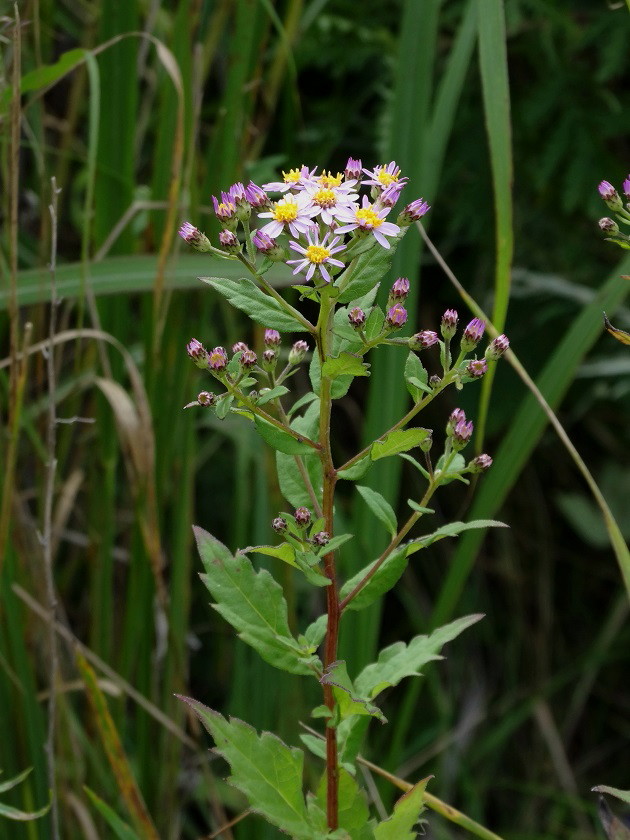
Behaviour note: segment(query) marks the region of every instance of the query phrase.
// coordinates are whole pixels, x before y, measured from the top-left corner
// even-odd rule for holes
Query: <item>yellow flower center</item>
[[[276,203],[273,212],[273,217],[277,222],[285,223],[294,221],[298,215],[298,207],[296,202],[292,198],[287,198]]]
[[[386,187],[387,186],[398,181],[398,173],[394,174],[388,173],[385,169],[380,170],[377,176],[377,180]]]
[[[321,207],[328,207],[336,205],[336,196],[332,189],[326,188],[320,188],[313,196],[313,201]]]
[[[378,228],[381,225],[383,221],[372,208],[371,206],[357,210],[356,215],[356,219],[362,227]]]
[[[309,245],[306,251],[306,258],[312,263],[318,265],[324,262],[330,257],[330,250],[320,245]]]
[[[300,181],[301,175],[301,171],[298,169],[292,169],[287,172],[283,172],[283,179],[285,183],[289,183],[294,184]]]
[[[318,183],[324,188],[336,187],[340,186],[343,180],[343,174],[338,172],[336,176],[333,176],[331,173],[324,170],[321,175],[318,179]]]
[[[217,215],[223,214],[223,213],[227,214],[231,214],[235,212],[235,206],[231,203],[225,203],[223,202],[218,205]]]

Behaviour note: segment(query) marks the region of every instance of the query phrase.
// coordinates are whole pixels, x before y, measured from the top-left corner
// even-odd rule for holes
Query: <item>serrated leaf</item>
[[[346,469],[338,470],[337,477],[341,479],[352,480],[360,479],[365,475],[372,464],[372,461],[369,454],[366,454],[357,462],[353,466]]]
[[[367,715],[378,718],[384,724],[387,720],[379,708],[373,704],[355,688],[348,674],[345,661],[338,660],[327,667],[320,679],[322,685],[331,685],[338,706],[340,718],[344,719],[354,715]]]
[[[406,544],[408,556],[421,549],[425,548],[438,540],[448,537],[456,536],[465,531],[493,527],[509,527],[504,523],[494,520],[476,520],[466,523],[458,521],[449,523],[439,528],[435,531],[427,535],[412,540]]]
[[[357,611],[369,606],[395,585],[402,575],[407,565],[407,547],[403,546],[394,550],[386,559],[375,573],[361,590],[348,604],[345,609]],[[358,572],[343,585],[340,592],[340,599],[347,597],[365,576],[375,561],[373,561]]]
[[[312,507],[312,499],[305,485],[302,475],[294,457],[281,452],[276,452],[276,463],[280,489],[284,498],[296,508],[301,506]],[[296,417],[290,424],[295,431],[313,440],[317,438],[319,422],[319,399],[314,399],[302,417]],[[311,449],[310,453],[301,455],[302,465],[308,475],[317,499],[321,503],[323,487],[322,464],[316,452]]]
[[[351,375],[338,376],[332,381],[331,390],[331,395],[333,399],[339,399],[347,394],[354,377]],[[309,374],[313,391],[319,392],[321,384],[321,367],[318,353],[313,353],[309,370]]]
[[[392,239],[391,247],[387,250],[376,244],[353,261],[347,270],[352,270],[352,279],[338,297],[338,303],[347,303],[368,293],[385,275],[389,269],[396,249],[397,241]],[[336,279],[336,285],[343,281],[345,272]]]
[[[257,650],[263,659],[278,668],[297,674],[313,674],[313,668],[321,666],[318,658],[312,654],[307,646],[303,646],[292,636],[288,626],[287,607],[281,587],[267,570],[255,571],[249,559],[242,554],[232,555],[225,546],[201,528],[195,527],[194,532],[205,573],[201,578],[216,602],[213,606],[235,629],[242,640]]]
[[[256,428],[260,435],[270,446],[276,450],[290,455],[305,454],[313,454],[314,448],[298,440],[288,432],[271,423],[257,415],[254,415],[254,421]]]
[[[396,516],[392,507],[380,493],[366,486],[357,485],[356,488],[372,512],[376,517],[386,528],[393,538],[397,532],[397,523]]]
[[[282,385],[279,385],[271,389],[261,392],[255,403],[261,406],[268,402],[289,392],[288,388]]]
[[[370,823],[370,814],[365,793],[358,785],[356,779],[346,770],[340,767],[338,785],[338,822],[339,828],[347,832],[351,840],[373,840],[374,836]],[[327,782],[325,773],[321,779],[317,793],[317,800],[321,808],[326,808]]]
[[[263,816],[270,822],[298,840],[315,840],[315,835],[309,822],[302,790],[303,764],[304,755],[301,749],[289,747],[274,734],[267,732],[260,734],[245,722],[232,718],[228,721],[220,714],[192,699],[179,697],[192,708],[215,741],[216,751],[229,763],[231,771],[230,782],[246,796],[252,809]]]
[[[397,430],[386,435],[383,440],[376,440],[373,444],[370,451],[370,456],[372,460],[376,460],[386,457],[392,456],[409,450],[416,447],[425,440],[430,433],[430,430],[419,427],[416,427],[404,430]]]
[[[424,809],[423,799],[428,778],[419,782],[399,798],[395,804],[393,814],[386,820],[378,824],[374,832],[374,840],[415,840],[417,833],[413,829]]]
[[[265,545],[248,547],[241,550],[242,554],[247,554],[253,552],[277,558],[294,567],[298,568],[295,558],[295,550],[293,546],[286,542],[277,546]]]
[[[273,298],[263,292],[251,281],[245,278],[235,278],[199,277],[201,281],[209,285],[229,300],[232,305],[249,315],[252,319],[263,326],[286,332],[306,332],[304,326],[292,316]]]
[[[427,386],[428,378],[428,374],[418,356],[414,353],[410,352],[405,363],[404,374],[404,378],[409,392],[414,402],[418,402],[421,398],[423,392],[432,390]]]
[[[322,372],[325,377],[332,379],[346,375],[353,376],[369,376],[369,365],[363,362],[362,357],[348,352],[342,352],[339,356],[327,359],[323,366]]]
[[[437,654],[445,644],[458,636],[464,630],[484,617],[481,613],[460,618],[434,631],[429,635],[420,635],[413,638],[408,644],[397,642],[383,649],[376,662],[365,667],[355,681],[357,691],[371,700],[387,687],[396,686],[404,677],[420,675],[419,669],[430,661],[443,658]]]

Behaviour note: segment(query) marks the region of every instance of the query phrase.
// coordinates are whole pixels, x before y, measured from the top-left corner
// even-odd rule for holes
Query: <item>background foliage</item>
[[[194,277],[222,269],[199,255],[180,254],[174,231],[187,218],[216,236],[209,196],[238,179],[269,180],[278,168],[307,163],[336,170],[353,154],[369,165],[395,158],[412,179],[407,194],[431,200],[430,234],[465,287],[488,312],[510,293],[505,331],[532,376],[545,371],[560,417],[630,537],[630,357],[622,345],[597,331],[603,301],[618,327],[629,329],[619,252],[600,241],[595,222],[604,212],[595,186],[603,177],[619,185],[629,168],[628,16],[624,9],[588,0],[463,0],[356,4],[348,0],[118,2],[20,3],[19,56],[8,5],[3,12],[2,175],[4,186],[0,330],[7,357],[0,371],[3,488],[0,539],[0,768],[8,779],[30,765],[34,773],[4,797],[13,806],[32,811],[47,799],[45,744],[49,657],[42,533],[46,502],[47,376],[42,352],[31,355],[21,391],[9,374],[9,350],[31,322],[33,347],[48,335],[51,176],[59,186],[58,271],[56,406],[59,417],[87,419],[58,426],[52,541],[61,634],[56,745],[63,837],[106,836],[84,784],[128,819],[119,770],[112,767],[84,686],[99,684],[158,837],[206,837],[244,804],[222,781],[227,772],[173,695],[181,692],[296,741],[311,698],[240,646],[206,603],[192,544],[191,522],[197,522],[231,547],[270,541],[269,521],[283,505],[273,481],[273,459],[246,425],[180,410],[205,384],[184,353],[192,335],[208,344],[261,343],[261,335]],[[600,782],[627,789],[629,607],[600,516],[555,434],[525,414],[524,387],[505,364],[494,382],[483,448],[498,456],[479,512],[510,523],[484,541],[438,542],[380,608],[360,613],[342,640],[342,652],[358,671],[378,645],[424,631],[448,617],[483,611],[487,619],[447,648],[448,661],[385,706],[389,727],[374,731],[369,759],[412,781],[434,773],[429,789],[511,840],[597,837],[591,787]],[[340,457],[381,432],[405,398],[398,358],[382,357],[369,384],[361,383],[338,405]],[[392,271],[410,276],[416,289],[414,321],[435,330],[444,307],[467,309],[417,238],[410,236]],[[361,502],[347,499],[338,514],[364,538],[342,552],[343,567],[350,576],[382,539]],[[394,505],[406,502],[414,476],[387,466],[370,478]],[[46,818],[31,824],[0,822],[0,838],[49,838]],[[439,520],[467,517],[469,497],[456,487],[440,499]],[[318,611],[287,576],[284,582],[294,617],[302,625]],[[497,244],[492,162],[504,228],[513,232],[514,256],[509,285],[509,246]],[[10,142],[12,91],[22,79],[19,157]],[[274,833],[253,816],[222,837],[268,838]],[[486,91],[502,81],[502,49],[508,59],[510,114]],[[438,817],[429,817],[430,837],[463,837]],[[85,644],[99,682],[76,659],[73,638]],[[426,422],[440,427],[453,405],[440,404]],[[518,427],[521,462],[505,443]],[[389,784],[378,785],[386,808],[396,795]],[[570,330],[586,312],[590,333]],[[19,314],[11,310],[11,289],[16,288]]]

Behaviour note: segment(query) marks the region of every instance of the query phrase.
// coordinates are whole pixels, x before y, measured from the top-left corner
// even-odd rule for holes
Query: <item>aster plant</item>
[[[431,633],[384,648],[376,660],[359,673],[336,655],[344,614],[370,606],[397,583],[411,558],[439,539],[500,522],[455,522],[417,534],[419,521],[432,517],[431,499],[442,486],[489,470],[493,460],[485,453],[466,460],[463,454],[473,435],[473,422],[457,407],[437,432],[415,424],[418,414],[443,391],[477,382],[509,347],[505,335],[492,340],[478,356],[485,324],[475,317],[460,333],[458,312],[447,309],[438,328],[404,336],[410,279],[396,278],[383,309],[375,300],[400,239],[430,208],[421,197],[394,211],[407,180],[394,162],[368,170],[351,157],[343,174],[302,166],[263,186],[236,184],[212,202],[222,229],[217,248],[192,223],[184,222],[179,233],[195,250],[242,263],[248,276],[238,280],[201,278],[266,330],[258,353],[239,340],[229,352],[223,347],[207,348],[193,337],[186,348],[191,361],[214,379],[213,390],[203,390],[187,407],[200,406],[222,419],[233,413],[254,425],[264,442],[275,450],[279,485],[289,510],[278,511],[270,526],[270,543],[231,551],[199,526],[194,530],[205,573],[201,577],[222,617],[272,666],[320,683],[323,702],[312,711],[321,736],[303,735],[305,745],[322,765],[322,783],[305,797],[302,782],[304,752],[235,719],[227,719],[197,701],[183,697],[203,722],[232,771],[231,782],[246,795],[252,809],[290,836],[301,840],[402,840],[415,836],[414,827],[426,802],[481,837],[497,837],[426,793],[426,779],[410,787],[386,820],[374,817],[356,771],[360,748],[371,719],[387,722],[377,703],[379,695],[439,657],[441,647],[481,617],[465,616]],[[360,482],[377,459],[403,457],[419,472],[425,488],[421,498],[408,500],[410,510],[400,522],[392,506],[377,490],[357,483],[356,490],[389,536],[387,547],[347,581],[338,579],[338,554],[352,535],[337,532],[334,495],[339,482]],[[405,353],[404,382],[410,397],[408,412],[367,446],[341,464],[333,454],[332,404],[347,393],[355,377],[369,377],[369,355],[376,351]],[[288,565],[321,593],[322,614],[297,636],[290,630],[283,589],[268,570],[255,568],[257,554]],[[291,268],[300,296],[314,302],[317,317],[311,321],[267,280],[267,272],[279,261]],[[311,390],[300,395],[291,391],[292,375],[307,363]],[[425,352],[438,353],[441,373],[430,378],[421,358]]]

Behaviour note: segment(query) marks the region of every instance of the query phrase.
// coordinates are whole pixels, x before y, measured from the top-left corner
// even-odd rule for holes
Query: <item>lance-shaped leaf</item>
[[[293,546],[286,542],[276,546],[265,545],[257,546],[251,546],[241,550],[242,554],[247,554],[253,552],[262,554],[267,556],[271,556],[281,560],[295,568],[299,568],[295,558],[295,550]]]
[[[289,747],[276,736],[268,732],[260,734],[245,722],[232,718],[228,721],[219,713],[190,698],[179,697],[191,707],[215,741],[216,751],[229,763],[232,774],[228,780],[246,796],[252,809],[297,840],[315,840],[316,836],[310,823],[302,790],[303,762],[304,755],[301,749]]]
[[[509,527],[504,523],[494,520],[476,520],[466,523],[458,521],[449,523],[439,528],[435,531],[427,535],[418,538],[411,541],[406,544],[407,554],[410,555],[424,548],[441,539],[448,537],[456,536],[465,531],[491,527]]]
[[[393,587],[400,578],[407,565],[407,547],[403,546],[394,550],[385,560],[366,584],[348,604],[346,609],[358,611],[370,605]],[[375,560],[358,572],[343,585],[340,592],[340,599],[342,600],[349,595],[369,571]]]
[[[276,450],[290,455],[305,454],[313,453],[315,451],[313,447],[299,440],[288,432],[255,414],[254,419],[256,428],[260,435],[270,446]]]
[[[104,819],[116,838],[119,840],[142,840],[140,836],[125,822],[119,816],[114,809],[110,806],[89,788],[85,785],[84,789],[92,803]]]
[[[303,473],[307,474],[316,497],[321,503],[323,482],[322,473],[322,466],[318,453],[311,449],[310,453],[302,454],[300,465],[296,460],[295,456],[286,454],[280,451],[276,452],[276,463],[280,489],[284,498],[296,508],[301,506],[312,507],[312,498],[305,485]],[[300,434],[313,440],[317,439],[318,432],[320,403],[314,395],[306,395],[313,399],[303,416],[295,417],[291,423],[291,428]]]
[[[263,326],[286,332],[306,332],[304,326],[281,306],[275,299],[261,291],[252,281],[244,278],[230,279],[232,278],[200,277],[203,282],[209,285],[229,300],[232,305],[249,315],[252,319]]]
[[[392,240],[392,246],[388,249],[382,248],[375,244],[370,249],[358,256],[344,272],[336,278],[335,285],[343,283],[347,271],[352,271],[352,277],[339,296],[338,303],[347,303],[369,293],[372,288],[384,277],[390,267],[398,240]]]
[[[404,373],[404,377],[407,388],[414,402],[418,402],[422,398],[423,392],[431,392],[431,388],[427,385],[428,379],[428,374],[418,356],[414,353],[410,351],[405,364]]]
[[[322,370],[323,375],[331,379],[344,375],[357,376],[369,376],[369,365],[362,361],[362,357],[348,352],[342,352],[339,356],[327,359],[324,364]]]
[[[352,480],[356,480],[361,478],[365,475],[372,464],[372,461],[368,453],[362,457],[354,464],[346,469],[338,470],[337,477],[341,479]]]
[[[365,792],[359,787],[355,778],[344,769],[340,767],[338,786],[338,827],[347,832],[351,840],[374,840],[373,823],[370,819],[370,815]],[[321,809],[326,808],[327,781],[325,773],[321,779],[317,792],[317,801]]]
[[[395,513],[392,507],[380,493],[366,486],[357,485],[356,489],[360,494],[372,512],[376,517],[385,527],[393,538],[397,532],[397,522]]]
[[[429,635],[416,636],[408,644],[397,642],[381,651],[377,661],[365,667],[355,681],[356,690],[361,695],[373,699],[385,688],[397,685],[404,677],[421,675],[419,669],[430,661],[443,658],[437,654],[445,644],[453,639],[468,627],[484,617],[480,613],[458,619],[434,631]]]
[[[370,455],[372,460],[376,460],[405,452],[416,447],[425,440],[430,433],[430,429],[415,427],[410,429],[394,431],[386,435],[384,439],[375,441],[372,446]]]
[[[50,810],[50,803],[37,811],[30,812],[26,812],[0,802],[0,816],[15,821],[29,821],[37,819],[45,815]],[[31,767],[16,776],[4,782],[0,783],[0,793],[3,793],[15,787],[25,780],[32,770]]]
[[[331,685],[339,710],[339,715],[342,720],[353,715],[367,715],[378,718],[384,724],[387,720],[379,708],[370,702],[369,698],[356,689],[348,675],[345,661],[340,660],[330,664],[321,677],[320,682],[324,685]]]
[[[205,572],[201,578],[215,600],[214,608],[235,628],[242,640],[257,650],[263,659],[278,668],[297,674],[313,674],[313,667],[321,667],[319,659],[313,655],[308,645],[301,645],[292,635],[288,627],[287,606],[281,587],[267,570],[255,571],[249,559],[242,554],[232,555],[225,546],[201,528],[195,526],[194,531]]]
[[[415,840],[417,833],[413,829],[424,809],[423,804],[423,798],[428,778],[419,782],[399,798],[395,804],[392,816],[386,820],[378,824],[374,832],[374,840]]]
[[[261,392],[256,401],[257,405],[261,406],[268,402],[289,392],[289,389],[284,386],[280,385]],[[243,387],[243,381],[239,384]]]

